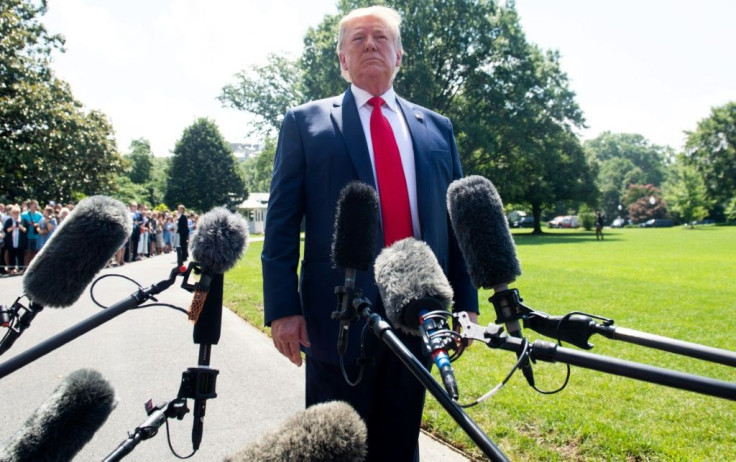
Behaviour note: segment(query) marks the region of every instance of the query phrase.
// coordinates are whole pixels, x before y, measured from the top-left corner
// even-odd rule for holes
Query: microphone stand
[[[181,273],[179,267],[172,269],[169,278],[144,289],[140,289],[128,298],[109,307],[37,345],[6,361],[0,365],[0,379],[36,360],[110,320],[124,313],[128,310],[141,305],[150,299],[155,300],[154,296],[169,288]]]
[[[200,263],[191,262],[184,274],[182,288],[191,292],[201,288],[198,284],[189,283],[192,273],[210,278],[208,284],[208,293],[202,310],[196,322],[193,334],[194,342],[199,344],[198,366],[189,368],[183,372],[177,399],[154,407],[150,403],[146,403],[146,411],[149,417],[130,434],[103,462],[117,462],[133,451],[140,442],[154,437],[162,425],[170,418],[181,420],[189,411],[186,399],[193,399],[192,453],[189,458],[199,449],[203,435],[203,423],[206,410],[206,400],[216,398],[216,381],[219,371],[210,367],[212,345],[219,341],[221,326],[221,315],[224,279],[223,274],[206,275],[202,272]]]
[[[530,344],[528,354],[531,361],[538,360],[551,363],[559,362],[630,378],[736,401],[736,384],[700,376],[648,365],[565,348],[550,342],[538,340]],[[492,324],[484,327],[472,323],[466,313],[459,313],[455,316],[462,328],[462,337],[486,343],[488,347],[512,351],[519,355],[524,351],[524,340],[515,337],[507,336],[501,327]]]
[[[456,402],[452,400],[443,388],[434,378],[424,365],[420,362],[395,334],[390,325],[379,315],[370,311],[371,303],[366,298],[356,298],[353,303],[362,316],[366,318],[367,324],[375,335],[387,345],[389,349],[395,353],[400,360],[437,400],[449,414],[491,461],[509,461],[505,455],[464,411]]]

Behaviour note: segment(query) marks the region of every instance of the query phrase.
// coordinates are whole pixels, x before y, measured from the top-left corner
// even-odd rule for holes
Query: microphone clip
[[[42,311],[44,307],[33,302],[31,302],[26,306],[20,302],[22,296],[17,298],[10,307],[0,306],[0,326],[9,329],[0,342],[0,356],[10,348],[25,329],[29,328],[32,321],[38,313]]]
[[[338,310],[332,313],[331,318],[341,322],[350,323],[359,319],[364,316],[368,316],[372,307],[372,302],[368,299],[363,297],[362,289],[355,289],[342,286],[338,286],[333,290],[337,297]]]
[[[206,367],[191,367],[182,373],[182,379],[177,397],[178,399],[185,398],[197,400],[203,400],[217,398],[216,387],[216,381],[219,370]]]
[[[520,297],[518,289],[513,288],[497,292],[488,299],[494,307],[497,317],[495,324],[502,324],[523,319],[525,315],[529,314],[533,311],[522,304],[523,299]]]
[[[190,262],[186,270],[183,274],[183,279],[181,287],[191,293],[196,291],[209,292],[212,277],[203,270],[201,264],[197,262]]]

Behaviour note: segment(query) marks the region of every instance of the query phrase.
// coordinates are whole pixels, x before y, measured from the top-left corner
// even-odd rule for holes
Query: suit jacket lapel
[[[333,102],[333,107],[331,111],[331,115],[336,126],[343,137],[348,151],[358,176],[359,180],[376,188],[366,139],[362,127],[358,112],[352,92],[348,89],[344,94],[341,101],[338,97]]]
[[[420,109],[404,99],[397,97],[398,104],[402,111],[411,135],[414,151],[416,177],[417,201],[420,229],[423,230],[432,225],[425,221],[431,216],[429,208],[432,204],[428,204],[422,198],[432,197],[428,190],[432,185],[431,167],[426,145],[427,135],[427,127],[424,120],[424,116]]]

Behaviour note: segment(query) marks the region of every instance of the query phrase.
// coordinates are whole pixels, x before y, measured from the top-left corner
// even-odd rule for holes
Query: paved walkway
[[[80,368],[95,368],[108,380],[116,391],[118,405],[105,424],[75,460],[80,461],[97,461],[103,459],[146,418],[143,405],[149,398],[158,403],[176,398],[182,371],[197,364],[198,346],[192,343],[192,326],[180,312],[163,307],[152,307],[127,312],[0,380],[0,445],[4,445],[8,438],[51,393],[66,375]],[[276,351],[268,337],[228,310],[224,310],[221,340],[212,349],[211,365],[220,371],[217,381],[218,398],[208,401],[202,445],[191,461],[217,461],[241,448],[265,432],[278,428],[284,420],[303,408],[304,374]],[[98,312],[87,291],[74,306],[63,309],[44,309],[9,351],[0,357],[0,363]],[[145,287],[165,279],[176,263],[172,253],[121,267],[103,270],[104,274],[117,273],[133,278]],[[125,461],[177,461],[168,448],[165,427],[156,437],[140,443]],[[134,285],[120,278],[106,278],[97,285],[94,296],[102,303],[110,306],[137,291]],[[468,461],[464,456],[422,434],[420,445],[423,461],[438,462]],[[181,456],[191,452],[191,412],[181,421],[170,421],[171,443]],[[22,277],[0,278],[0,304],[10,305],[22,291]],[[191,300],[191,294],[179,288],[180,282],[158,297],[159,301],[186,308]]]

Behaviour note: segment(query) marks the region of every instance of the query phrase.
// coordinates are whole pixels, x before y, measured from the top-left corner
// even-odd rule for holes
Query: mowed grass
[[[553,230],[542,236],[531,236],[525,230],[514,235],[524,274],[514,283],[527,306],[555,315],[582,311],[615,319],[615,325],[734,351],[736,324],[736,227],[705,227],[692,230],[679,228],[605,230],[605,241],[596,241],[592,232]],[[573,367],[568,387],[554,395],[543,395],[530,388],[518,372],[497,395],[466,411],[480,427],[512,460],[629,460],[736,461],[736,402]],[[453,364],[463,402],[469,402],[487,392],[503,379],[515,361],[514,354],[477,343]],[[736,369],[596,336],[592,352],[736,383]],[[263,324],[260,267],[261,242],[253,242],[244,259],[226,278],[226,304],[261,329]],[[478,459],[484,456],[432,396],[428,395],[423,427]],[[538,362],[534,367],[537,386],[544,390],[555,390],[565,381],[565,365]],[[481,325],[493,322],[496,314],[488,301],[491,291],[480,291]],[[523,331],[531,340],[542,338],[530,331]]]

